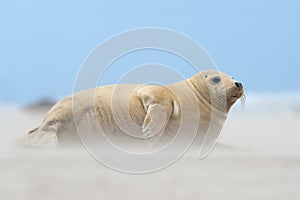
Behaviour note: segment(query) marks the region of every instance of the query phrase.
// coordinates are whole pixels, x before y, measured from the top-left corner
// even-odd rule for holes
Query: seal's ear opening
[[[208,78],[208,74],[203,72],[198,74],[200,75],[202,79],[207,79]]]

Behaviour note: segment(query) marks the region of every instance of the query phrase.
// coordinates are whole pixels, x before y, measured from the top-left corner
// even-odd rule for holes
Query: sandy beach
[[[29,130],[39,124],[43,118],[45,111],[32,111],[10,106],[1,106],[0,118],[1,122],[0,128],[1,132],[0,149],[0,198],[9,200],[58,199],[133,199],[206,199],[210,200],[219,199],[261,199],[265,200],[288,199],[295,200],[300,198],[300,138],[299,134],[300,126],[300,113],[297,105],[300,105],[298,99],[270,101],[270,97],[263,98],[250,96],[246,108],[242,109],[239,104],[235,105],[224,127],[219,143],[212,153],[205,160],[199,160],[194,152],[189,152],[181,159],[166,169],[153,173],[141,175],[134,175],[117,172],[104,166],[91,157],[88,153],[84,151],[36,150],[24,150],[16,148],[13,144],[15,139],[23,135]]]

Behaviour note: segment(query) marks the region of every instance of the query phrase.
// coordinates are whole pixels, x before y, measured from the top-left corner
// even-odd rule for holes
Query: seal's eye
[[[215,83],[218,83],[222,80],[218,77],[215,77],[211,80]]]

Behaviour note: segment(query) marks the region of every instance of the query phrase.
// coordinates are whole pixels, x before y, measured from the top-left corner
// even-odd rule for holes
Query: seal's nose
[[[243,87],[242,83],[238,82],[235,82],[236,87],[240,88],[241,90]]]

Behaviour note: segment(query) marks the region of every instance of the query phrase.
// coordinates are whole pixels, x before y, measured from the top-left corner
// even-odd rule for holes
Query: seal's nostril
[[[243,87],[242,83],[238,82],[235,82],[235,85],[239,88],[243,88]]]

